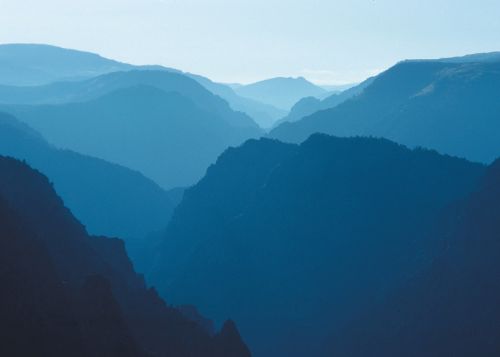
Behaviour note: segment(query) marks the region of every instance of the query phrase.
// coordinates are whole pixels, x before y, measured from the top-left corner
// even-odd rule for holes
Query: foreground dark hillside
[[[247,338],[256,356],[323,356],[331,334],[344,326],[375,301],[382,299],[428,266],[443,244],[442,240],[430,239],[431,229],[447,206],[471,192],[484,171],[484,166],[424,150],[411,150],[386,140],[365,138],[342,139],[315,134],[300,146],[269,140],[249,141],[239,148],[226,151],[198,184],[186,192],[169,225],[151,278],[165,297],[197,305],[206,314],[222,319],[229,316],[234,318]]]
[[[17,160],[0,157],[0,284],[2,291],[0,298],[0,353],[6,356],[170,356],[248,357],[249,353],[232,322],[227,322],[221,332],[214,335],[176,309],[168,306],[159,298],[154,289],[148,289],[140,276],[135,273],[120,240],[88,236],[85,230],[58,198],[46,177]]]
[[[387,302],[377,305],[349,327],[331,338],[332,347],[328,354],[335,356],[431,356],[455,356],[459,357],[474,356],[492,357],[500,355],[500,309],[498,305],[500,292],[500,162],[496,161],[489,169],[475,192],[447,213],[445,226],[434,239],[446,240],[446,244],[431,266],[416,277],[402,289],[390,297]]]

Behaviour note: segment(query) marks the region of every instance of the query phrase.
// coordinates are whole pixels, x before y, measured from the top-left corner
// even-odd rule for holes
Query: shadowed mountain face
[[[319,112],[294,123],[286,123],[273,130],[270,135],[286,141],[299,142],[305,139],[314,132],[322,132],[340,136],[367,135],[384,137],[409,146],[420,146],[435,149],[440,152],[467,158],[475,161],[490,162],[495,159],[500,151],[500,102],[497,94],[500,88],[500,62],[470,63],[450,63],[442,61],[407,61],[399,64],[377,77],[371,85],[366,88],[362,94],[332,109]]]
[[[179,75],[166,72],[144,71],[131,71],[111,74],[88,81],[83,88],[82,83],[70,84],[79,88],[67,91],[57,91],[61,95],[74,95],[73,100],[89,100],[84,102],[54,105],[29,105],[3,106],[4,110],[12,113],[37,130],[51,143],[59,147],[72,150],[126,166],[138,171],[151,178],[165,188],[193,185],[204,173],[207,167],[229,146],[238,145],[249,138],[259,136],[261,131],[249,117],[231,110],[226,102],[207,91],[194,81]]]
[[[0,322],[0,350],[4,356],[153,356],[246,357],[250,356],[235,327],[230,323],[228,328],[213,336],[194,321],[189,320],[179,311],[166,305],[156,294],[154,289],[147,289],[142,278],[135,273],[124,249],[123,243],[117,239],[112,239],[88,236],[85,230],[64,206],[45,177],[22,163],[13,159],[0,157],[0,281],[2,288],[0,311],[2,315]],[[222,355],[217,351],[231,351]]]
[[[66,150],[59,150],[51,146],[35,131],[6,114],[0,113],[0,155],[6,155],[25,161],[49,177],[58,193],[64,200],[66,205],[83,223],[89,232],[94,234],[123,237],[132,245],[138,239],[152,232],[163,228],[170,217],[177,202],[173,202],[167,193],[152,181],[135,171],[97,159]]]
[[[132,69],[133,66],[104,58],[98,55],[90,53],[60,48],[54,46],[31,44],[11,44],[9,45],[0,45],[0,84],[7,85],[25,86],[46,84],[52,82],[66,80],[78,80],[84,78],[88,78],[111,72],[127,70]]]
[[[197,185],[187,190],[167,229],[162,248],[151,278],[163,294],[175,302],[194,303],[203,312],[220,319],[230,316],[237,322],[256,356],[323,356],[331,334],[345,325],[374,301],[381,299],[418,272],[427,267],[440,243],[428,239],[428,229],[446,206],[471,191],[484,171],[484,166],[422,150],[412,151],[382,139],[342,139],[316,134],[300,146],[269,140],[249,141],[239,148],[227,150]]]
[[[313,96],[313,97],[326,95],[327,91],[322,88],[315,85],[301,77],[299,78],[274,78],[235,88],[236,93],[242,96],[263,102],[284,110],[288,110],[301,98]]]
[[[500,332],[498,325],[500,310],[498,303],[500,296],[500,269],[498,265],[500,254],[500,162],[496,161],[490,168],[476,191],[466,199],[448,212],[444,226],[433,239],[445,240],[446,244],[431,266],[383,303],[375,306],[347,328],[331,337],[330,355],[335,356],[420,356],[436,357],[441,356],[498,356],[500,352]]]

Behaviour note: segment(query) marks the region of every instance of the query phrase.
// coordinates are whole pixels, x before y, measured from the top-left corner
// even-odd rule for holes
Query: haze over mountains
[[[254,100],[239,96],[230,87],[223,84],[216,83],[205,77],[189,73],[184,73],[179,70],[156,65],[144,66],[136,66],[104,58],[96,54],[44,45],[12,44],[14,45],[0,45],[0,78],[0,92],[2,92],[2,99],[0,103],[20,103],[27,104],[26,97],[17,97],[18,93],[27,94],[34,92],[34,98],[30,99],[30,103],[57,103],[61,101],[75,100],[61,96],[59,92],[53,96],[51,88],[10,88],[14,86],[34,86],[47,85],[57,82],[75,81],[89,79],[101,75],[120,71],[143,70],[159,70],[179,74],[193,79],[214,94],[226,100],[234,110],[243,112],[249,115],[263,127],[270,127],[279,119],[284,116],[286,112],[271,105],[262,103]],[[61,84],[63,89],[57,85],[53,86],[55,91],[66,89],[67,85]],[[42,97],[38,97],[36,93]]]
[[[269,136],[291,142],[301,142],[314,132],[321,132],[341,136],[368,135],[387,138],[411,147],[420,146],[435,149],[443,153],[467,158],[474,161],[491,162],[497,157],[500,150],[499,132],[500,132],[498,92],[500,88],[500,61],[495,61],[496,56],[485,55],[446,60],[406,61],[398,64],[375,78],[373,82],[359,95],[332,109],[317,112],[295,123],[284,123],[273,130]]]
[[[373,82],[374,78],[370,78],[365,81],[342,92],[330,95],[325,98],[317,98],[312,96],[308,96],[301,99],[291,108],[287,116],[274,123],[276,127],[283,123],[297,121],[316,112],[333,108],[342,103],[362,93],[366,87],[367,87]]]
[[[246,97],[263,102],[284,110],[289,110],[296,102],[305,97],[313,96],[314,97],[320,97],[326,95],[328,92],[324,89],[308,81],[302,77],[296,78],[288,78],[278,77],[246,85],[236,87],[235,90],[240,96]]]
[[[130,70],[132,66],[104,58],[98,55],[80,51],[60,48],[59,47],[37,44],[9,44],[5,45],[0,45],[0,82],[2,85],[23,86],[28,86],[41,85],[59,81],[85,79],[103,74],[117,71]]]
[[[50,145],[39,133],[9,115],[0,112],[0,154],[9,156],[25,161],[34,168],[48,176],[67,206],[81,221],[90,233],[124,238],[128,243],[132,243],[153,231],[163,229],[178,202],[151,180],[133,170],[98,159],[67,150],[60,150]],[[135,258],[135,251],[129,251]]]
[[[246,86],[219,84],[205,77],[155,65],[135,66],[83,52],[42,45],[0,45],[0,287],[0,354],[10,356],[64,356],[281,357],[382,356],[386,357],[499,356],[499,239],[500,146],[500,55],[491,52],[446,59],[402,61],[384,72],[342,92],[329,92],[301,78],[274,78]]]
[[[11,113],[37,130],[54,145],[97,157],[135,169],[149,177],[165,188],[191,185],[201,178],[207,168],[226,147],[239,144],[249,138],[259,136],[261,132],[257,125],[246,115],[231,110],[226,102],[207,91],[196,82],[182,75],[161,71],[132,71],[108,74],[85,82],[69,83],[68,87],[57,85],[56,95],[66,96],[73,103],[54,105],[20,105],[0,106],[0,109]],[[44,93],[44,88],[36,90]]]

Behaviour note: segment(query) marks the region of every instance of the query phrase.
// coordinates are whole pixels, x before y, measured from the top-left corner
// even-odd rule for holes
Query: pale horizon
[[[337,85],[357,83],[384,70],[404,59],[450,57],[500,50],[500,21],[500,1],[480,0],[471,9],[469,1],[423,0],[418,3],[392,0],[312,1],[295,0],[284,3],[277,0],[238,1],[218,0],[209,2],[198,0],[95,0],[67,2],[60,0],[35,1],[2,0],[0,17],[4,29],[0,33],[0,43],[31,43],[46,44],[96,53],[104,57],[133,64],[157,64],[205,76],[217,82],[246,84],[273,77],[304,77],[317,85]]]

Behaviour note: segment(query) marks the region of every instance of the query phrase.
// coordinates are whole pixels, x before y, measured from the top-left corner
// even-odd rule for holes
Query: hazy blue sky
[[[468,53],[500,50],[500,0],[247,0],[0,0],[0,43],[25,42],[46,43],[96,52],[106,56],[137,64],[157,63],[208,76],[216,80],[230,82],[247,82],[273,76],[304,76],[316,82],[329,83],[342,83],[360,80],[405,58],[441,57]]]

